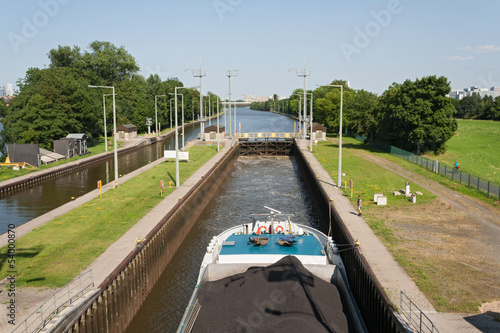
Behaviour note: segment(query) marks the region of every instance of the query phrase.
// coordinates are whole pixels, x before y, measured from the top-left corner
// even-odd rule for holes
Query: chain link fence
[[[483,178],[474,175],[440,163],[436,160],[432,160],[384,143],[375,141],[373,145],[391,154],[411,162],[454,181],[474,188],[485,193],[488,197],[493,196],[500,198],[500,185]],[[366,142],[367,137],[350,133],[348,134],[359,141]]]

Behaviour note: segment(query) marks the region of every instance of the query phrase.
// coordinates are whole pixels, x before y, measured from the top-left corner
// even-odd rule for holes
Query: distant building
[[[4,87],[0,87],[0,97],[2,97],[6,96],[6,91]]]
[[[128,140],[133,139],[137,137],[137,126],[136,126],[132,124],[125,124],[118,126],[117,130],[118,138]]]
[[[205,141],[216,141],[218,140],[217,135],[217,125],[213,125],[205,128],[204,134],[205,138],[204,136]],[[224,139],[225,133],[225,127],[219,125],[219,140]]]
[[[468,88],[464,88],[463,90],[453,90],[447,95],[448,97],[460,100],[464,98],[465,97],[474,96],[472,95],[477,94],[480,98],[484,98],[486,96],[490,96],[493,98],[500,96],[500,87],[491,87],[490,89],[486,88],[480,88],[477,86],[472,86]]]
[[[5,87],[5,95],[8,96],[13,96],[14,92],[13,89],[13,85],[11,83],[7,83]]]
[[[315,140],[326,140],[326,127],[320,124],[315,123],[312,127],[312,139]]]

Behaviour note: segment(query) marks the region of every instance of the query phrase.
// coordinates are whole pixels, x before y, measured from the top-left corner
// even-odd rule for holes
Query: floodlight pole
[[[226,76],[228,77],[229,83],[228,99],[229,109],[229,121],[228,119],[229,125],[229,135],[230,139],[232,138],[231,119],[231,86],[230,84],[232,75],[233,76],[237,76],[239,70],[237,69],[230,69],[226,71]]]
[[[114,169],[116,185],[118,185],[118,166],[117,149],[116,128],[116,114],[115,93],[115,87],[113,86],[96,86],[90,85],[87,87],[92,88],[103,88],[112,89],[113,101],[113,118],[114,150]]]
[[[217,151],[220,151],[220,141],[219,124],[219,96],[217,96]]]
[[[304,104],[303,109],[304,115],[303,119],[304,123],[304,129],[306,126],[305,120],[306,104],[306,77],[310,75],[310,71],[308,71],[305,67],[304,69],[300,69],[290,68],[289,71],[294,70],[296,71],[296,75],[300,77],[304,77]],[[305,139],[305,133],[303,138]]]
[[[177,189],[180,185],[179,168],[179,153],[178,132],[178,119],[177,112],[178,108],[177,89],[190,89],[192,88],[184,87],[176,87],[174,88],[175,102],[175,148],[176,154],[175,152],[176,170],[176,185]]]
[[[165,97],[168,95],[155,95],[155,119],[156,117],[155,122],[156,122],[155,126],[156,132],[156,136],[160,135],[159,134],[158,124],[157,113],[157,97]]]
[[[200,140],[203,140],[204,132],[203,110],[203,104],[202,83],[202,78],[206,75],[206,71],[202,71],[201,66],[201,61],[200,63],[200,69],[186,69],[183,71],[191,71],[193,76],[195,77],[199,77],[200,79],[200,130]]]
[[[302,95],[297,93],[292,95],[298,95],[299,97],[299,108],[298,112],[299,118],[299,133],[302,125],[302,116],[301,109],[302,99]]]
[[[182,150],[184,147],[184,115],[184,107],[183,98],[183,94],[179,94],[177,95],[181,95],[182,105],[182,115],[181,119],[182,125]],[[174,95],[174,93],[169,93],[169,95]],[[176,113],[177,111],[177,106],[176,108]]]
[[[105,149],[106,153],[108,151],[107,142],[107,133],[106,116],[105,98],[106,96],[110,96],[113,94],[103,94],[103,99],[104,117],[104,127],[105,145]]]
[[[338,179],[337,186],[341,188],[341,181],[342,161],[342,121],[343,115],[342,111],[343,107],[343,85],[322,85],[320,86],[336,87],[340,87],[341,91],[340,110],[339,132],[339,152],[338,173]]]

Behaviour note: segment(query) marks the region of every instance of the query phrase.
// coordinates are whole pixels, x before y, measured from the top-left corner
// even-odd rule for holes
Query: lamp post
[[[301,103],[302,105],[302,94],[299,94],[297,93],[292,95],[298,95],[299,97],[299,108],[298,112],[299,118],[299,131],[301,130],[302,122]],[[302,134],[301,132],[300,134]]]
[[[104,127],[105,145],[105,149],[106,153],[108,151],[107,142],[107,133],[106,116],[105,98],[106,96],[110,96],[113,94],[103,94],[103,99],[104,117]]]
[[[191,71],[193,76],[195,77],[199,77],[200,79],[200,87],[199,85],[200,91],[200,140],[203,140],[204,129],[203,118],[203,104],[202,97],[203,99],[202,90],[202,78],[206,75],[206,71],[202,71],[201,67],[198,71],[198,69],[187,69],[183,70],[186,71],[190,70]],[[201,66],[201,59],[200,61],[200,68]]]
[[[304,128],[306,127],[305,125],[305,121],[306,103],[306,77],[310,75],[310,70],[309,72],[306,68],[302,69],[298,69],[290,68],[289,71],[294,70],[296,71],[296,75],[304,78],[304,105],[303,109],[304,115],[303,119],[304,123]],[[303,138],[305,139],[305,133]]]
[[[113,86],[96,86],[90,85],[87,87],[92,88],[101,88],[112,89],[113,103],[113,123],[114,143],[114,163],[115,169],[114,167],[115,179],[117,185],[118,179],[118,166],[117,149],[116,128],[116,114],[115,93],[115,87]]]
[[[219,106],[220,102],[219,100],[219,96],[217,96],[217,151],[220,151],[220,141],[219,124]]]
[[[157,97],[166,97],[166,95],[155,95],[155,120],[156,124],[155,125],[156,135],[157,137],[159,133],[158,132],[159,129],[158,128],[157,110]]]
[[[310,124],[310,150],[312,153],[313,147],[312,132],[312,128],[313,110],[313,93],[306,93],[306,95],[311,95],[310,114],[309,120]],[[304,140],[307,133],[307,120],[308,119],[304,118],[304,123],[305,124],[304,131]],[[305,117],[306,112],[304,112],[304,117]]]
[[[170,130],[172,127],[172,99],[168,100],[170,101]]]
[[[184,107],[183,98],[183,94],[179,94],[177,95],[181,95],[182,105],[182,115],[181,119],[182,125],[182,150],[184,147]],[[169,93],[169,95],[174,95],[174,93]],[[176,113],[177,111],[177,106],[176,108]]]
[[[339,152],[338,173],[338,179],[337,186],[341,188],[341,181],[342,161],[342,122],[343,114],[342,116],[343,100],[343,85],[317,85],[319,86],[336,87],[340,87],[341,91],[340,110],[339,132]]]
[[[177,189],[180,185],[179,176],[179,156],[178,131],[178,121],[177,110],[178,108],[177,89],[190,89],[192,88],[182,87],[176,87],[174,88],[175,102],[175,147],[176,155],[175,153],[176,169],[176,185]]]
[[[231,86],[230,84],[232,75],[233,76],[237,76],[239,70],[237,69],[229,69],[228,71],[227,69],[226,76],[228,77],[229,87],[228,94],[229,114],[229,121],[228,119],[229,125],[229,137],[232,138],[231,119]],[[236,123],[235,125],[235,130],[236,128]]]

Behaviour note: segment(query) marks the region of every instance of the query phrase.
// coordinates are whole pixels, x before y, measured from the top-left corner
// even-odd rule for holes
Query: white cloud
[[[456,49],[458,50],[469,50],[472,48],[469,46],[463,46],[465,47],[460,47]]]
[[[447,61],[462,61],[471,60],[475,58],[472,56],[466,56],[468,57],[460,56],[452,56],[445,59]]]
[[[500,46],[490,45],[485,45],[481,46],[477,46],[475,47],[473,52],[477,54],[493,52],[497,52],[500,51]]]

